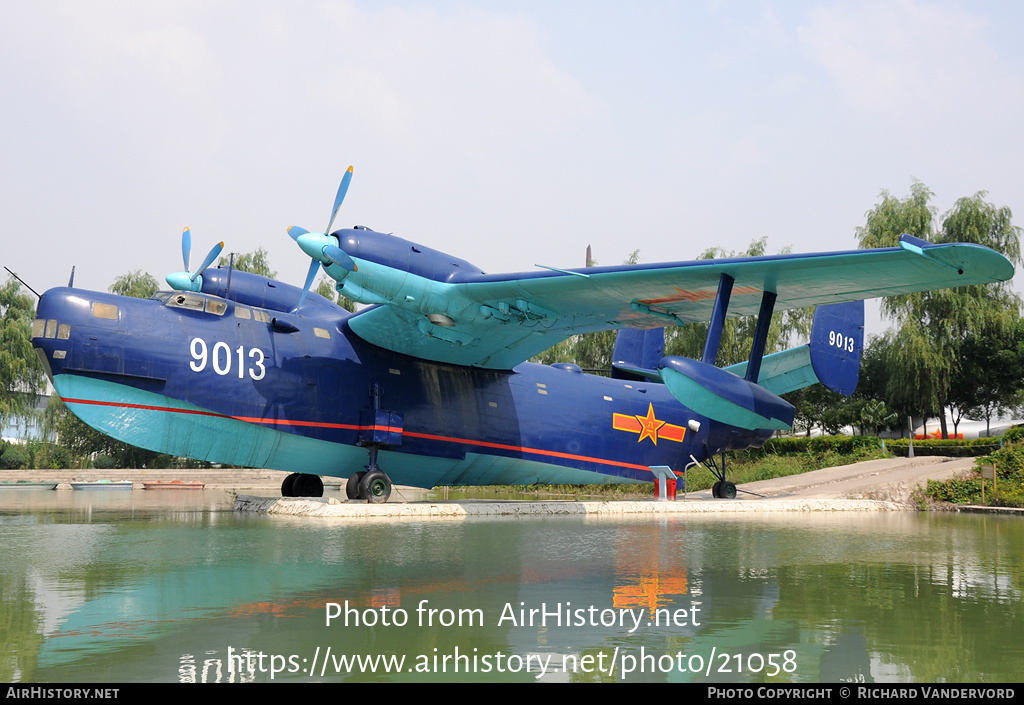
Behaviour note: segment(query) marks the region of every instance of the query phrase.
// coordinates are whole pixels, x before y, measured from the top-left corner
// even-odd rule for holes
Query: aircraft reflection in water
[[[887,680],[934,682],[946,676],[959,682],[1013,681],[1022,653],[1015,637],[1024,614],[1019,576],[1024,565],[1024,525],[1009,518],[880,513],[745,517],[741,522],[689,515],[656,523],[612,519],[514,520],[305,524],[299,532],[248,517],[176,511],[152,518],[139,511],[113,513],[98,507],[68,524],[48,506],[0,526],[1,583],[13,621],[7,635],[9,681],[64,682],[270,681],[270,673],[232,667],[227,655],[246,652],[302,657],[308,670],[318,647],[323,654],[403,656],[409,661],[453,654],[502,654],[525,662],[530,655],[551,656],[550,666],[576,663],[576,671],[547,671],[549,680],[765,681],[771,655],[795,651],[795,670],[782,678],[802,681]],[[644,610],[640,628],[498,625],[505,605]],[[407,626],[325,626],[325,603],[347,600],[362,610],[405,609],[411,617]],[[617,647],[622,655],[686,656],[659,673],[609,674],[587,669],[585,658],[610,660]],[[428,674],[335,668],[331,660],[325,674],[279,671],[274,680],[425,680]],[[480,612],[480,627],[417,626],[416,609],[425,600],[432,608]],[[651,625],[652,609],[688,609],[697,604],[699,625]],[[534,680],[539,672],[498,673],[446,673],[454,680]],[[707,664],[714,652],[711,675],[694,672],[700,656]],[[23,551],[27,536],[37,551]]]
[[[281,490],[291,496],[320,496],[322,475],[348,477],[348,497],[384,502],[394,482],[413,486],[650,481],[656,465],[680,474],[690,465],[703,462],[718,476],[714,496],[734,497],[736,489],[712,458],[725,451],[760,446],[776,430],[791,428],[795,409],[778,395],[818,382],[847,395],[856,388],[863,337],[863,298],[999,281],[1013,277],[1013,266],[997,252],[971,244],[932,244],[904,235],[899,247],[835,253],[744,258],[490,275],[458,258],[362,226],[321,235],[293,226],[288,232],[312,259],[303,289],[223,267],[208,268],[222,248],[216,245],[200,268],[167,277],[175,290],[144,301],[70,288],[50,289],[40,300],[32,339],[61,399],[87,424],[124,442],[170,454],[215,462],[291,471]],[[574,334],[619,328],[611,378],[587,375],[571,364],[541,366],[524,361]],[[763,356],[773,311],[819,304],[809,345]],[[756,315],[759,322],[748,362],[723,369],[714,366],[726,315]],[[664,355],[664,326],[711,321],[702,360]],[[336,281],[337,292],[368,307],[352,315],[308,290],[321,267]],[[328,233],[352,178],[349,168],[334,202]],[[188,271],[191,236],[187,228],[183,236],[184,267]]]

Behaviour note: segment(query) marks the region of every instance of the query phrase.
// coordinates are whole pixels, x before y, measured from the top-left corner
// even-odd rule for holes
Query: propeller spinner
[[[336,196],[328,225],[323,233],[312,233],[298,226],[289,227],[287,233],[311,259],[303,289],[296,311],[301,307],[309,291],[321,265],[325,267],[335,264],[351,272],[357,271],[357,266],[350,256],[341,249],[339,238],[328,234],[349,187],[353,173],[353,167],[350,166],[343,177]]]
[[[187,226],[182,232],[182,252],[185,271],[168,274],[165,281],[175,290],[184,291],[200,291],[202,286],[202,279],[201,275],[213,262],[223,249],[224,243],[220,242],[213,247],[204,260],[201,266],[193,273],[189,272],[189,265],[191,245],[191,237],[190,230]]]

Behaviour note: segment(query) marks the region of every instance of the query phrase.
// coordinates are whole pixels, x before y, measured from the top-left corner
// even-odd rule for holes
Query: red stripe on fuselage
[[[413,432],[403,432],[402,428],[321,422],[283,420],[223,415],[215,412],[119,402],[62,398],[63,403],[83,404],[197,415],[236,420],[253,423],[287,426],[329,428],[347,430],[365,430],[369,429],[399,433],[407,437],[483,447],[601,464],[632,469],[649,470],[648,466],[566,453],[490,442]]]

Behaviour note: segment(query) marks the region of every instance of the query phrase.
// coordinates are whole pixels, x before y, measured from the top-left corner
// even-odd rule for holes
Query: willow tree
[[[883,314],[894,322],[894,329],[885,336],[889,372],[888,394],[895,403],[907,405],[925,415],[935,414],[939,417],[943,437],[949,437],[944,411],[950,405],[952,392],[962,372],[961,355],[965,342],[977,336],[1005,331],[1014,325],[1020,311],[1020,298],[1011,291],[1009,282],[905,294],[887,298],[882,305]],[[867,213],[866,226],[857,229],[859,244],[864,248],[897,246],[900,233],[906,233],[936,243],[966,242],[985,246],[1001,252],[1016,265],[1021,264],[1020,229],[1012,224],[1012,211],[986,203],[984,192],[960,199],[942,219],[941,229],[935,227],[935,210],[930,203],[933,193],[916,180],[907,199],[900,200],[883,190],[881,203]]]
[[[139,298],[149,298],[159,290],[159,283],[150,273],[134,270],[117,278],[108,290],[112,293],[124,296]]]
[[[338,305],[349,312],[356,312],[355,303],[342,295],[336,292],[335,279],[322,275],[314,291],[319,295]]]
[[[270,268],[268,252],[261,247],[251,252],[219,257],[218,266],[226,266],[230,264],[235,270],[247,272],[263,276],[269,279],[276,279],[278,273]]]
[[[5,285],[0,288],[0,426],[10,419],[28,416],[33,412],[35,401],[34,395],[43,389],[42,368],[31,343],[31,330],[34,313],[34,301],[20,290],[21,285],[13,277],[9,277]]]

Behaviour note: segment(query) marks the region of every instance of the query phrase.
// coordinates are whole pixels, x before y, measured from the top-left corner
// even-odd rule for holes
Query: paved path
[[[808,472],[803,474],[738,485],[738,499],[753,499],[752,492],[771,498],[874,499],[906,501],[915,488],[924,486],[928,480],[944,480],[966,472],[974,466],[975,458],[947,458],[931,456],[913,458],[893,458],[874,460]],[[689,494],[694,498],[711,498],[710,490]]]

